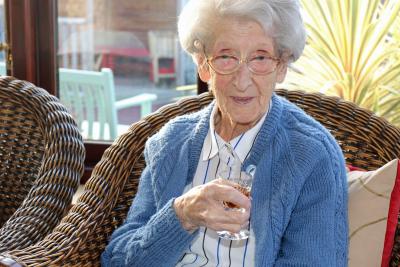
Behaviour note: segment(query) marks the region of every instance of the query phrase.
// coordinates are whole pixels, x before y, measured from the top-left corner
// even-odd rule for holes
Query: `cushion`
[[[349,198],[348,206],[349,210],[349,266],[388,266],[390,255],[393,245],[394,236],[397,224],[397,217],[400,207],[400,175],[399,160],[395,159],[375,171],[361,171],[350,168],[348,174]]]

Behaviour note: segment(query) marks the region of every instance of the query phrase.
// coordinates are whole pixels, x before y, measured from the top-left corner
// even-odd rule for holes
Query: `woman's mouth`
[[[243,104],[247,104],[253,100],[253,97],[235,97],[233,96],[231,97],[235,103],[241,104],[245,105]]]

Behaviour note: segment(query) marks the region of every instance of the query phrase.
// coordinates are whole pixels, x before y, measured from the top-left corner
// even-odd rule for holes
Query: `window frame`
[[[57,14],[57,0],[4,0],[6,24],[6,39],[11,49],[12,65],[7,73],[20,79],[29,81],[40,87],[44,88],[56,96],[57,78],[57,73],[56,40],[57,32],[56,28]]]
[[[36,85],[45,89],[53,95],[58,96],[58,71],[57,52],[58,26],[57,22],[58,16],[57,0],[5,0],[6,38],[11,48],[12,66],[8,67],[8,74],[22,80],[26,80]],[[94,167],[100,160],[105,150],[110,146],[112,142],[85,141],[86,156],[85,159],[85,171],[80,183],[85,183],[90,176]],[[198,94],[207,91],[207,84],[201,81],[198,76],[197,82],[198,88]]]

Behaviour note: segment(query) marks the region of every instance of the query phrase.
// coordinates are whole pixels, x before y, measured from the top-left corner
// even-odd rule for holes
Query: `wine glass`
[[[235,188],[245,195],[245,196],[250,197],[253,176],[251,173],[244,171],[232,172],[232,170],[225,170],[217,174],[217,178],[226,179],[230,181],[236,183]],[[225,239],[232,240],[240,240],[247,239],[250,234],[248,227],[246,226],[237,233],[233,233],[225,230],[217,231],[218,236]],[[240,207],[231,202],[223,202],[224,207],[228,210],[235,210],[245,212],[244,208],[240,208]]]

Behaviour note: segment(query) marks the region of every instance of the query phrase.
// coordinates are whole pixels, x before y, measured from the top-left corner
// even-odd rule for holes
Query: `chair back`
[[[0,75],[5,76],[7,75],[6,71],[7,73],[6,66],[6,62],[2,61],[1,63],[0,61]]]
[[[104,68],[100,71],[102,72],[71,69],[59,68],[60,92],[60,99],[70,110],[73,116],[76,120],[84,136],[89,139],[94,139],[95,130],[98,134],[100,139],[106,139],[106,133],[112,138],[115,138],[117,134],[117,114],[115,106],[115,98],[114,77],[111,69]]]
[[[100,72],[94,71],[81,70],[60,68],[59,72],[60,88],[60,99],[70,110],[78,124],[84,137],[90,139],[114,140],[118,134],[118,127],[117,110],[134,106],[141,106],[141,116],[144,116],[151,112],[151,104],[157,97],[153,94],[140,94],[133,97],[117,101],[115,95],[114,78],[112,70],[108,68],[103,68]]]
[[[0,77],[0,237],[0,252],[10,249],[26,247],[38,241],[55,227],[71,204],[72,198],[79,184],[80,178],[83,173],[85,152],[82,138],[72,117],[56,97],[30,83],[18,80],[12,77]]]
[[[23,262],[29,262],[33,265],[56,263],[60,265],[75,266],[99,266],[100,256],[105,247],[112,232],[123,223],[136,192],[142,170],[145,166],[143,155],[143,148],[148,138],[155,133],[168,121],[177,116],[197,111],[206,106],[213,100],[213,95],[206,93],[201,95],[186,98],[165,106],[131,126],[127,132],[119,137],[105,152],[101,160],[96,166],[89,181],[85,185],[84,194],[79,198],[77,203],[56,229],[34,248],[36,253],[31,253],[28,249],[10,252],[9,257],[15,259],[24,259]],[[277,94],[283,96],[303,109],[310,115],[325,125],[337,139],[343,150],[347,163],[370,170],[378,167],[400,155],[400,130],[391,125],[385,120],[374,115],[370,112],[358,107],[354,104],[335,97],[327,96],[317,93],[307,93],[300,91],[290,91],[278,89]],[[394,251],[393,259],[399,252]]]

